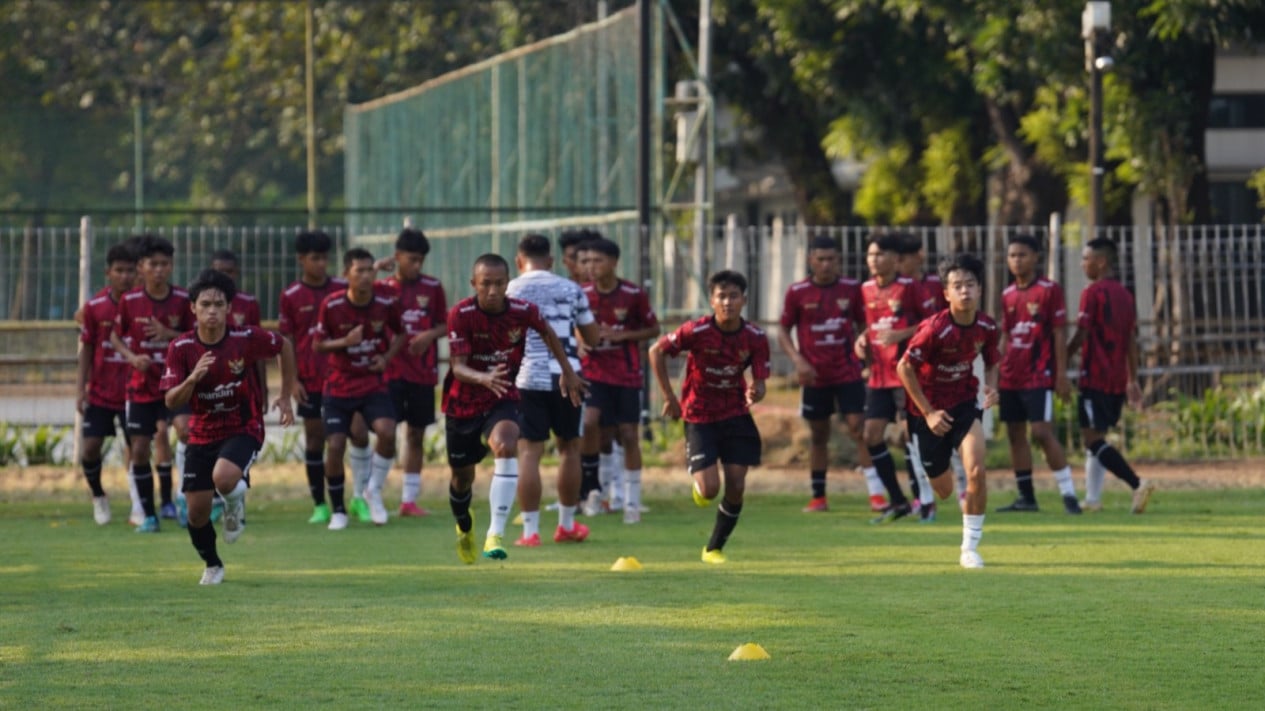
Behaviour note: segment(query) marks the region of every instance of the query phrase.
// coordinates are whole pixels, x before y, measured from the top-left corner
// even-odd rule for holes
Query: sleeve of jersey
[[[310,331],[318,341],[328,338],[329,332],[326,325],[328,317],[327,301],[322,300],[318,308],[317,317],[310,327]]]
[[[283,292],[280,301],[279,310],[278,329],[281,334],[291,338],[295,335],[293,332],[294,327],[291,312],[291,302]]]
[[[251,306],[247,315],[247,325],[261,326],[262,322],[261,313],[261,308],[257,300],[251,303]]]
[[[82,321],[80,327],[80,333],[79,342],[86,344],[92,344],[95,342],[94,335],[96,332],[96,324],[95,315],[92,308],[88,304],[84,304],[82,308]]]
[[[471,345],[465,330],[465,326],[460,317],[456,306],[449,313],[447,321],[450,356],[468,356],[471,351]]]
[[[858,285],[854,290],[850,298],[850,305],[853,321],[858,333],[864,330],[867,325],[867,321],[864,297],[861,289]]]
[[[766,380],[770,377],[771,371],[769,342],[766,334],[760,333],[752,338],[751,372],[754,379],[759,380]]]
[[[649,294],[643,290],[638,295],[638,307],[642,316],[643,323],[642,326],[646,328],[657,327],[659,324],[657,317],[650,303]]]
[[[999,348],[1001,332],[997,327],[990,330],[981,354],[984,361],[985,366],[990,368],[996,365],[1000,360],[1000,355]]]
[[[689,334],[692,332],[692,323],[687,322],[671,333],[665,335],[660,338],[657,344],[660,351],[672,357],[679,355],[688,345]]]
[[[526,311],[526,315],[529,327],[542,334],[547,331],[552,332],[552,328],[542,317],[539,309],[533,304],[529,303]]]
[[[788,329],[797,323],[799,316],[799,306],[797,301],[794,297],[794,292],[791,288],[785,292],[783,309],[780,318],[780,325]]]
[[[391,303],[388,308],[388,327],[394,334],[401,334],[406,332],[402,320],[402,303],[400,299],[392,297]]]
[[[573,292],[573,300],[575,307],[574,319],[577,325],[584,326],[595,323],[596,320],[589,303],[588,297],[580,287],[576,285]]]
[[[1080,300],[1078,318],[1078,328],[1085,329],[1089,329],[1092,325],[1093,320],[1092,311],[1094,307],[1094,296],[1090,289],[1087,289],[1082,292]]]
[[[190,300],[186,298],[180,324],[178,331],[182,333],[196,329],[196,321],[193,315],[191,308],[189,308]]]
[[[159,389],[165,392],[176,387],[188,377],[188,372],[181,358],[182,352],[177,345],[181,339],[172,341],[167,350],[165,363],[166,367],[159,384]]]
[[[434,297],[436,301],[435,310],[436,316],[435,325],[446,325],[448,316],[448,309],[446,301],[446,296],[442,284],[437,284]]]
[[[1060,285],[1056,283],[1051,286],[1048,296],[1048,306],[1049,310],[1048,319],[1053,328],[1061,328],[1066,326],[1067,322],[1066,303],[1064,293]]]
[[[114,320],[113,333],[116,333],[120,339],[126,339],[127,335],[127,329],[130,323],[130,318],[127,311],[127,302],[126,298],[120,298]]]
[[[252,351],[251,356],[256,360],[262,360],[274,357],[281,352],[283,343],[281,336],[274,332],[265,330],[257,326],[251,329],[250,342]]]
[[[920,324],[908,343],[907,348],[903,357],[921,365],[926,362],[932,345],[933,335],[933,325],[931,319],[925,319]]]
[[[924,298],[925,292],[922,286],[914,282],[914,288],[904,290],[903,293],[905,304],[903,308],[908,310],[915,315],[915,320],[921,322],[929,318],[934,312],[934,299],[928,299]]]

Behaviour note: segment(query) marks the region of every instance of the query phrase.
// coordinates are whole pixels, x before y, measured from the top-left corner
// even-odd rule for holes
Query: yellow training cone
[[[622,557],[618,558],[611,568],[612,571],[621,572],[636,572],[641,571],[643,567],[636,557]]]
[[[767,651],[761,645],[754,643],[748,643],[740,646],[735,649],[727,659],[731,661],[740,661],[767,660],[771,658]]]

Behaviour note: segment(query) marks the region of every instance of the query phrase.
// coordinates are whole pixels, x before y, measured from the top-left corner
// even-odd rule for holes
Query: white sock
[[[967,479],[965,467],[962,461],[960,451],[954,450],[951,456],[950,464],[954,474],[958,492],[965,492],[967,487]]]
[[[1085,465],[1086,473],[1086,502],[1093,503],[1100,503],[1103,489],[1106,470],[1094,455],[1088,451]]]
[[[415,503],[421,491],[422,485],[420,472],[407,472],[403,474],[402,503]]]
[[[371,474],[367,489],[379,492],[381,492],[394,461],[375,452],[371,456]]]
[[[559,504],[558,510],[559,512],[559,526],[565,530],[570,531],[574,529],[575,517],[577,506],[573,505],[569,506]]]
[[[372,473],[372,455],[368,446],[362,448],[349,444],[350,466],[352,475],[353,493],[353,498],[362,498],[364,490],[367,485]]]
[[[963,513],[963,540],[961,548],[962,551],[975,551],[982,536],[985,514],[973,515]]]
[[[489,500],[491,511],[491,520],[488,531],[488,535],[503,535],[508,521],[510,511],[516,498],[518,473],[517,462],[516,458],[495,458],[494,463],[494,474],[489,491]]]
[[[143,514],[143,507],[140,501],[136,485],[135,480],[130,474],[130,467],[129,465],[127,478],[129,485],[129,491],[132,507],[132,513],[135,514],[139,513]]]
[[[625,485],[626,479],[625,456],[623,447],[617,442],[612,444],[611,467],[611,495],[612,509],[619,510],[626,504],[625,497]]]
[[[906,453],[910,460],[919,489],[919,504],[934,504],[934,493],[921,458],[916,438],[907,443]]]
[[[613,487],[612,487],[614,475],[613,466],[614,454],[603,454],[599,454],[599,484],[602,492],[603,498],[609,501],[613,498]]]
[[[631,511],[635,511],[639,510],[641,503],[641,480],[642,474],[641,470],[629,470],[625,472],[625,494],[623,504],[625,508]]]
[[[539,533],[539,523],[540,515],[539,511],[527,512],[522,512],[523,526],[523,537],[528,538]]]
[[[885,495],[886,491],[881,481],[878,476],[876,468],[872,466],[863,468],[863,473],[869,496]]]
[[[1062,496],[1075,496],[1075,489],[1070,466],[1066,466],[1053,472],[1059,491]]]
[[[187,446],[184,442],[177,441],[174,459],[175,470],[182,478],[185,470],[185,465]]]
[[[232,490],[228,493],[216,492],[228,502],[232,502],[244,497],[248,488],[245,479],[240,479]]]

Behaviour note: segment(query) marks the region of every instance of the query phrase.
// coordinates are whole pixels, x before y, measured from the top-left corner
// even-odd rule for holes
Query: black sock
[[[325,467],[322,452],[306,451],[305,456],[305,468],[311,497],[316,505],[324,504],[326,500],[325,493]]]
[[[346,510],[344,498],[344,494],[345,476],[340,475],[336,477],[328,477],[328,491],[332,512],[346,514]]]
[[[209,521],[200,528],[195,528],[191,525],[188,526],[188,532],[194,548],[208,567],[222,566],[222,562],[217,553],[216,544],[216,534],[213,524]]]
[[[1088,448],[1105,468],[1127,484],[1130,488],[1136,490],[1140,485],[1139,479],[1121,453],[1104,440],[1099,440],[1088,445]]]
[[[717,510],[716,521],[706,550],[722,550],[736,525],[744,504],[731,504],[722,500]]]
[[[169,461],[168,463],[161,463],[157,465],[157,471],[160,487],[161,500],[164,505],[172,503],[173,482],[172,481],[172,465]]]
[[[826,496],[826,478],[827,472],[824,470],[811,470],[810,475],[813,498],[821,498]]]
[[[152,517],[156,516],[154,500],[154,493],[153,472],[148,464],[143,465],[136,464],[132,465],[132,477],[136,485],[137,494],[146,517]]]
[[[876,471],[888,494],[890,504],[894,506],[907,505],[908,501],[900,487],[896,475],[895,464],[885,444],[881,444],[867,447]]]
[[[582,502],[586,499],[590,491],[597,490],[601,490],[599,474],[600,464],[600,455],[596,454],[581,455],[581,483],[579,496],[579,500]]]
[[[915,471],[911,444],[905,444],[905,460],[908,477],[910,482],[911,496],[912,499],[919,499],[920,489]]]
[[[1032,481],[1032,469],[1020,470],[1016,469],[1015,472],[1016,483],[1020,497],[1030,503],[1035,502],[1035,494]]]
[[[92,492],[93,497],[103,497],[106,495],[101,483],[102,465],[102,460],[91,461],[85,458],[82,461],[83,470],[85,478]]]
[[[473,520],[469,512],[470,507],[472,500],[472,489],[462,494],[457,492],[450,483],[449,496],[450,508],[459,529],[463,532],[469,532],[473,524]]]

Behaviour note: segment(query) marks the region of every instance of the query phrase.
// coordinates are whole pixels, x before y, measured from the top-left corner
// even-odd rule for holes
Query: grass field
[[[1258,707],[1265,690],[1260,665],[1265,490],[1160,492],[1147,515],[1129,516],[1124,492],[1110,492],[1105,513],[1074,518],[1058,513],[988,516],[981,550],[989,567],[967,572],[957,566],[961,518],[946,510],[934,526],[902,521],[883,528],[869,526],[860,497],[835,497],[828,515],[801,515],[802,496],[751,496],[722,567],[703,566],[698,557],[715,516],[680,498],[651,500],[643,525],[625,527],[614,515],[591,520],[593,538],[584,544],[511,551],[509,561],[463,566],[455,557],[451,519],[442,501],[427,501],[437,514],[377,529],[359,524],[338,535],[306,524],[307,505],[296,499],[256,501],[248,510],[249,527],[239,544],[219,546],[229,573],[220,587],[197,586],[202,566],[183,531],[171,525],[156,536],[137,536],[121,521],[97,528],[84,501],[8,502],[0,519],[0,708],[285,708],[333,706],[383,708],[1108,708],[1170,709]],[[728,653],[746,641],[760,643],[773,657],[767,662],[727,662]],[[609,572],[616,557],[632,555],[646,566],[640,573]],[[486,498],[476,500],[479,531],[487,522]]]

